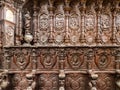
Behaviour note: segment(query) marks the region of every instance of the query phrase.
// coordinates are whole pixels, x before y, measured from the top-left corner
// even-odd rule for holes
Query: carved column
[[[88,70],[91,70],[92,69],[92,65],[94,56],[94,53],[92,49],[89,49],[87,53],[86,52],[87,62],[87,66]]]
[[[66,32],[65,30],[66,33],[65,38],[65,42],[68,43],[69,43],[69,38],[70,40],[69,34],[68,21],[70,8],[69,3],[70,5],[70,0],[65,0],[65,25],[66,23],[65,28]]]
[[[37,38],[38,39],[37,35],[38,29],[38,22],[37,13],[38,15],[37,10],[37,0],[33,0],[34,2],[33,10],[34,10],[33,18],[33,22],[34,26],[33,24],[34,37],[34,43],[36,46],[37,42]]]
[[[17,9],[17,18],[16,23],[17,21],[16,34],[16,45],[21,45],[21,40],[23,40],[22,29],[23,24],[22,26],[23,22],[22,24],[22,6],[19,6],[19,9]]]
[[[90,90],[97,90],[97,87],[96,87],[98,75],[94,73],[94,71],[93,70],[89,70],[89,72],[88,72],[91,79],[89,83]]]
[[[100,16],[102,8],[102,3],[103,1],[102,0],[98,0],[97,5],[98,5],[97,14],[97,35],[96,40],[98,44],[101,44],[101,40],[100,33],[101,35],[100,23],[100,19],[101,17]]]
[[[60,67],[59,74],[59,90],[65,90],[65,77],[66,77],[64,69],[64,64],[65,60],[64,62],[65,59],[65,55],[66,57],[65,52],[63,48],[59,53],[59,69]]]
[[[49,42],[52,43],[54,42],[54,37],[53,33],[54,25],[54,12],[53,14],[54,10],[54,5],[53,7],[54,0],[50,0],[49,4],[50,4],[49,8],[50,18],[50,31]]]
[[[86,0],[82,0],[81,2],[82,6],[81,11],[81,39],[80,37],[81,43],[85,44],[85,37],[84,32],[85,28],[84,24],[85,20],[85,16],[86,4]]]
[[[32,69],[35,70],[37,69],[37,55],[35,54],[37,54],[35,49],[33,49],[32,52],[32,61],[33,65]]]

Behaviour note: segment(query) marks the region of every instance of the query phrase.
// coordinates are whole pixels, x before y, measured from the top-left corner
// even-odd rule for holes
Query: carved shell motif
[[[79,69],[83,62],[83,57],[78,53],[74,53],[70,55],[69,54],[68,61],[69,65],[74,69]]]
[[[56,63],[56,56],[53,55],[49,53],[44,53],[46,54],[42,54],[40,58],[40,62],[43,66],[44,68],[49,69],[53,68]]]

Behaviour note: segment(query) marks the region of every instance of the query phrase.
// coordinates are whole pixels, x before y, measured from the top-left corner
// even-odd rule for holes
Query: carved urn
[[[27,43],[24,45],[30,45],[30,44],[33,39],[33,38],[32,34],[28,33],[26,33],[24,37],[24,38]]]

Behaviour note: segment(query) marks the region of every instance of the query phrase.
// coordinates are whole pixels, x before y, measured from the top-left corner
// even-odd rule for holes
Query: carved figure
[[[27,34],[30,30],[31,20],[30,12],[28,10],[27,13],[25,15],[25,28]]]

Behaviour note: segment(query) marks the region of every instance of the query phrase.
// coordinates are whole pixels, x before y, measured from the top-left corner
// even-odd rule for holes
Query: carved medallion
[[[47,29],[49,26],[49,19],[47,18],[49,18],[47,14],[42,14],[41,16],[40,14],[39,21],[39,27],[43,30],[47,30]]]
[[[86,37],[86,41],[90,44],[92,44],[93,40],[93,37],[91,35],[87,35]]]
[[[44,43],[48,40],[48,36],[46,35],[42,35],[40,39],[42,43]]]
[[[79,69],[83,62],[83,59],[79,53],[74,53],[70,55],[69,54],[68,62],[70,66],[74,69]]]
[[[57,35],[55,39],[57,43],[61,43],[63,40],[63,36],[61,35]]]
[[[72,30],[76,30],[79,29],[79,20],[78,15],[74,14],[72,14],[69,18],[69,26]]]
[[[60,30],[64,28],[64,23],[65,19],[64,21],[64,15],[62,14],[57,14],[55,18],[55,26],[56,30]]]
[[[106,69],[110,63],[111,61],[109,57],[111,56],[108,57],[105,53],[103,53],[99,56],[98,60],[95,61],[99,69]]]
[[[56,63],[57,59],[56,61],[56,56],[53,55],[49,53],[45,53],[41,55],[40,62],[43,66],[44,68],[49,69],[53,68]]]
[[[79,39],[78,36],[73,35],[72,37],[71,35],[71,41],[74,43],[78,42]]]
[[[108,42],[109,39],[108,36],[103,33],[101,36],[102,40],[104,43]]]
[[[29,64],[30,62],[30,56],[29,55],[25,55],[21,53],[17,55],[14,55],[14,56],[13,60],[16,66],[22,70],[26,68]]]

